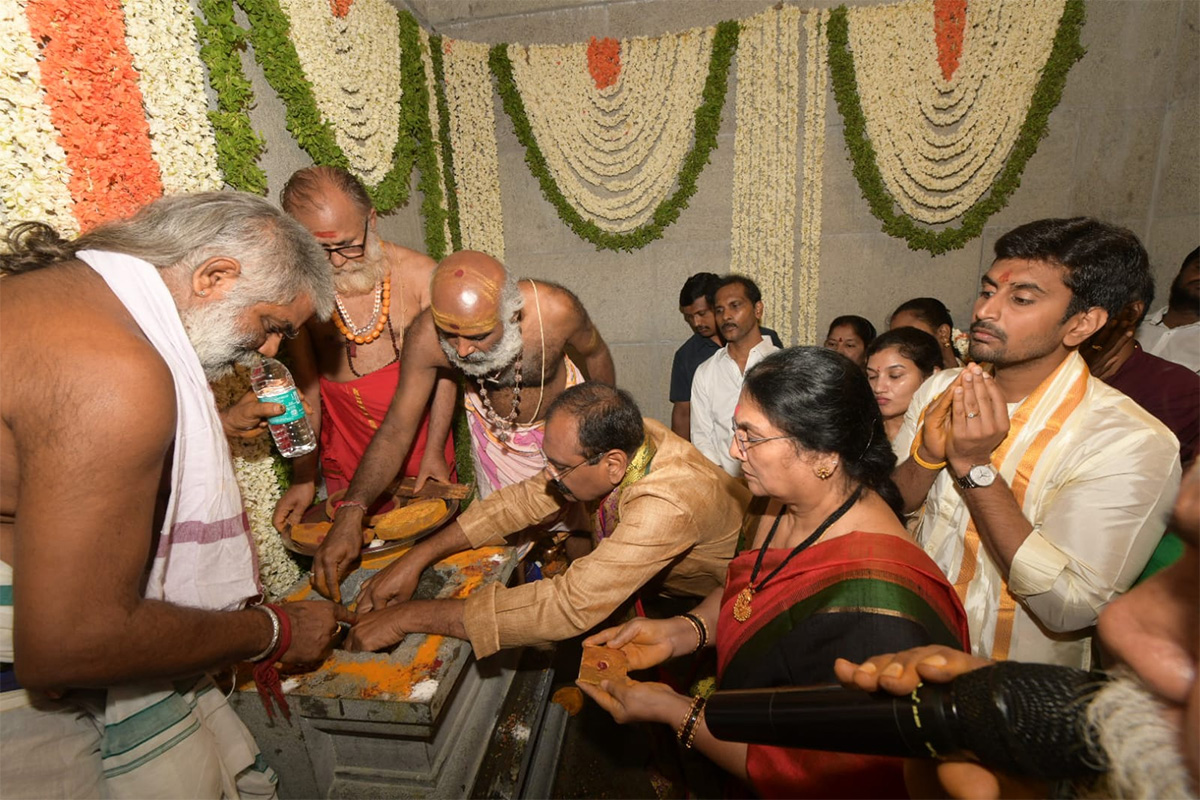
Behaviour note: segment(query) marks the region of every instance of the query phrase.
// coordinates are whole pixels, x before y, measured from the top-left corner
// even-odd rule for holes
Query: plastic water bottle
[[[285,457],[294,458],[310,452],[315,449],[317,443],[312,427],[307,419],[299,393],[288,369],[277,360],[263,356],[253,368],[251,374],[251,386],[260,402],[276,403],[285,406],[284,412],[267,420],[269,429],[280,452]]]

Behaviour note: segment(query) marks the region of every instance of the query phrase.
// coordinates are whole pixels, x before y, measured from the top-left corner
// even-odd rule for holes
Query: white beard
[[[1120,668],[1112,672],[1112,680],[1097,693],[1087,709],[1088,726],[1094,731],[1093,749],[1105,753],[1110,770],[1093,785],[1083,787],[1077,797],[1141,798],[1196,798],[1190,774],[1183,760],[1181,742],[1182,732],[1166,719],[1163,702],[1145,687],[1141,680],[1128,669]]]
[[[515,363],[523,348],[523,339],[519,322],[505,322],[503,336],[490,351],[478,351],[465,357],[460,357],[455,349],[439,333],[438,340],[443,351],[450,363],[471,377],[482,378],[491,375],[496,375],[496,383],[504,385],[512,380],[512,376],[496,374]]]
[[[494,382],[502,386],[512,384],[513,374],[498,375],[502,370],[513,365],[523,351],[523,340],[520,322],[513,320],[524,307],[524,299],[515,280],[510,275],[502,291],[499,315],[505,330],[500,340],[489,351],[478,351],[464,358],[459,356],[455,349],[447,343],[442,332],[438,330],[438,341],[449,362],[469,376],[477,378],[483,378],[490,375],[494,376]]]
[[[334,285],[337,292],[344,296],[354,296],[368,293],[390,273],[380,239],[372,232],[366,237],[366,248],[363,256],[358,259],[345,261],[342,267],[334,270]]]
[[[181,321],[209,381],[215,382],[231,374],[236,364],[252,365],[258,352],[252,347],[253,337],[238,331],[239,317],[248,306],[230,298],[206,306],[194,307],[180,312]]]

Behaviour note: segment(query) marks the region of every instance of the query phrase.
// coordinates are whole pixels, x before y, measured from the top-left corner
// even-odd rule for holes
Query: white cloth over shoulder
[[[964,541],[971,514],[948,468],[940,472],[926,498],[916,539],[962,593],[961,583],[967,583],[963,603],[968,616],[973,654],[986,658],[1003,658],[1088,668],[1091,661],[1091,635],[1100,610],[1136,580],[1162,536],[1180,481],[1178,442],[1171,432],[1132,400],[1089,375],[1083,359],[1073,352],[1053,376],[1025,423],[1013,436],[1002,464],[993,462],[1009,488],[1020,470],[1028,473],[1022,511],[1034,528],[1014,556],[1007,582],[983,542],[978,548],[970,581],[959,581],[964,568]],[[909,454],[922,410],[953,381],[961,369],[937,372],[916,391],[895,445],[897,452]],[[1066,397],[1081,388],[1078,404],[1065,420],[1055,418]],[[1021,404],[1009,404],[1010,419]],[[1000,619],[1011,612],[1011,624]]]
[[[185,331],[172,296],[153,265],[128,255],[88,250],[77,255],[103,277],[170,368],[175,386],[177,421],[168,507],[144,593],[147,598],[210,610],[234,610],[259,593],[257,556],[234,473],[228,444],[205,373]]]

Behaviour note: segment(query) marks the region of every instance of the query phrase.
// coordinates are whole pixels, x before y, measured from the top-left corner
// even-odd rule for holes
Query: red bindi
[[[999,277],[999,281],[1002,283],[1008,282],[1011,276],[1011,271],[1004,271]]]
[[[459,269],[455,271],[454,276],[457,277],[463,277],[465,273],[463,269]]]

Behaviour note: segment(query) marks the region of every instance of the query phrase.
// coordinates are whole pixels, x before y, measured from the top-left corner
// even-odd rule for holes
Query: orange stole
[[[1061,430],[1066,419],[1076,410],[1084,396],[1090,372],[1084,363],[1080,376],[1076,379],[1018,464],[1010,488],[1019,506],[1024,510],[1024,501],[1033,469],[1048,445]],[[993,452],[993,462],[999,472],[1013,444],[1059,372],[1071,359],[1067,359],[1038,386],[1036,390],[1023,401],[1011,418],[1008,434]],[[1008,579],[1004,576],[991,658],[1005,661],[1010,646],[1015,614],[1016,600],[1008,589]],[[980,537],[973,517],[969,517],[964,539],[963,553],[959,571],[953,585],[964,607],[969,584],[975,577],[979,555]],[[926,411],[941,398],[939,394],[921,411],[918,421],[918,435],[922,431]],[[913,451],[921,444],[922,436],[914,436]]]

